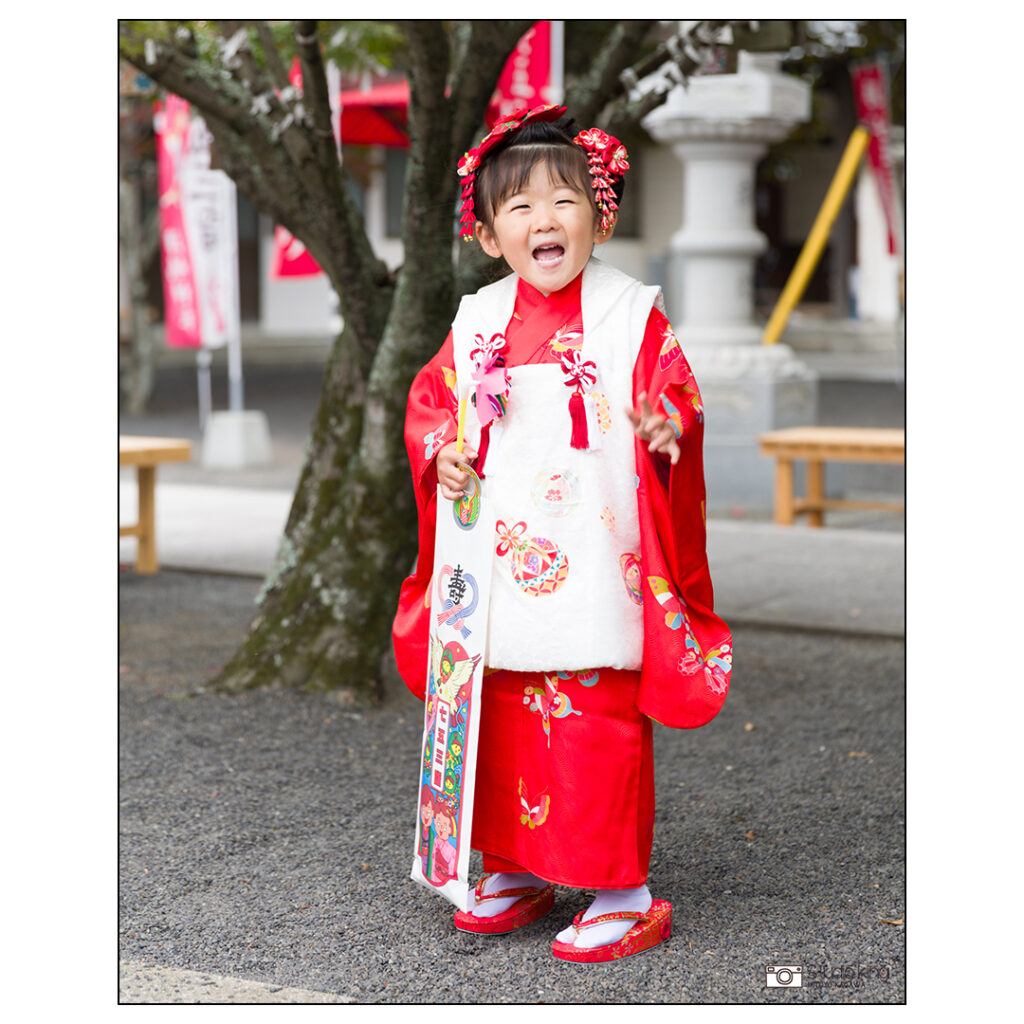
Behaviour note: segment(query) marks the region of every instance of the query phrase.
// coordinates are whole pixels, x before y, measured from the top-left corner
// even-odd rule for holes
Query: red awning
[[[356,89],[341,91],[341,144],[362,145],[377,145],[389,147],[408,147],[408,137],[406,132],[409,89],[407,81],[378,84],[366,91]]]

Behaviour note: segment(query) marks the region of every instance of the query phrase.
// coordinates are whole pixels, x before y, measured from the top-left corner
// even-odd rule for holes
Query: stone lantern
[[[762,327],[755,322],[753,277],[756,260],[768,243],[755,226],[755,169],[770,145],[787,137],[795,125],[810,118],[810,85],[779,70],[779,54],[739,52],[737,73],[698,76],[672,90],[666,102],[646,116],[642,124],[657,141],[668,144],[683,164],[683,223],[670,240],[669,291],[677,306],[668,312],[700,386],[706,414],[705,457],[709,509],[771,506],[773,466],[757,452],[756,434],[778,427],[816,422],[816,377],[785,344],[762,345]]]

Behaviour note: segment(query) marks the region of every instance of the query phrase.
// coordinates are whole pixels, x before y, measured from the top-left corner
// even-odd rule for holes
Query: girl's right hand
[[[468,475],[458,467],[460,463],[464,465],[474,461],[478,454],[470,445],[464,443],[462,453],[458,452],[457,445],[453,442],[444,446],[438,451],[435,460],[438,481],[441,486],[443,497],[453,501],[463,496],[465,487],[469,479]]]

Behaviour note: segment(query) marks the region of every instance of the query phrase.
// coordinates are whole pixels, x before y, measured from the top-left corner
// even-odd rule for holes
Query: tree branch
[[[272,81],[278,90],[283,90],[289,86],[288,72],[277,50],[269,24],[264,20],[253,22],[258,36]]]
[[[219,44],[220,57],[225,67],[232,71],[234,77],[253,95],[273,95],[274,85],[267,70],[259,65],[252,51],[249,35],[249,23],[242,21],[220,21],[216,24],[222,29]]]
[[[624,88],[620,76],[623,69],[628,67],[638,47],[656,22],[650,21],[624,21],[616,24],[610,32],[591,66],[591,70],[567,91],[566,104],[570,112],[582,126],[588,126],[595,123],[606,104],[622,94]]]
[[[340,186],[339,164],[331,117],[331,107],[325,69],[317,36],[317,22],[306,20],[293,23],[302,73],[303,103],[305,111],[311,120],[316,158],[322,172],[328,181],[335,177]]]

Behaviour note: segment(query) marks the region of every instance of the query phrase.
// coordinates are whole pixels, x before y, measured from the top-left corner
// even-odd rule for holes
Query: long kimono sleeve
[[[643,713],[669,727],[690,728],[705,724],[720,710],[728,689],[732,657],[732,638],[727,626],[713,611],[713,593],[706,553],[705,487],[703,465],[703,410],[696,382],[667,318],[656,308],[651,312],[633,375],[634,403],[641,392],[646,392],[653,409],[664,412],[676,434],[681,456],[674,467],[666,455],[649,453],[647,445],[637,437],[635,444],[644,589],[644,658],[637,705]]]
[[[397,612],[393,624],[393,642],[398,670],[403,680],[413,693],[424,700],[427,670],[429,590],[433,566],[437,492],[435,457],[440,448],[457,439],[457,398],[454,388],[454,360],[452,335],[450,334],[438,353],[416,376],[409,391],[405,428],[405,439],[412,475],[418,518],[418,554],[415,570],[402,584]]]

